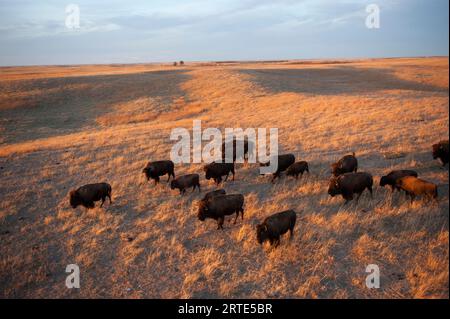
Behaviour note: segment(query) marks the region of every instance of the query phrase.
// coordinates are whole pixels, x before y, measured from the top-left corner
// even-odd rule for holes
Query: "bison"
[[[148,182],[150,178],[154,180],[155,181],[155,185],[160,181],[159,177],[164,175],[167,174],[168,178],[167,182],[169,182],[171,175],[174,179],[175,177],[174,168],[174,164],[172,161],[168,160],[164,160],[160,161],[148,162],[142,172],[146,175]]]
[[[440,159],[444,167],[448,162],[449,164],[449,140],[443,140],[445,141],[440,141],[439,143],[432,145],[432,151],[433,159]]]
[[[413,202],[414,198],[421,195],[425,196],[430,199],[434,199],[437,200],[438,195],[437,186],[436,184],[423,180],[413,176],[406,176],[401,178],[397,179],[396,183],[396,187],[405,191],[411,198],[411,202]]]
[[[268,239],[271,245],[275,244],[275,248],[279,245],[280,241],[280,236],[284,234],[289,231],[290,233],[290,239],[292,239],[295,225],[296,221],[296,212],[292,210],[288,210],[281,212],[277,213],[270,216],[265,219],[262,224],[256,226],[256,230],[257,240],[259,244],[261,244]]]
[[[216,220],[218,225],[217,229],[223,229],[223,225],[225,216],[230,215],[236,213],[236,216],[234,220],[235,225],[240,212],[241,214],[242,221],[244,216],[244,211],[243,207],[244,203],[244,196],[241,194],[229,194],[227,195],[218,195],[211,198],[207,201],[200,201],[199,205],[198,214],[198,219],[203,222],[206,218],[210,218]]]
[[[278,165],[276,170],[273,174],[273,176],[271,182],[274,183],[274,181],[277,177],[279,178],[282,172],[287,170],[295,161],[295,156],[292,154],[285,154],[281,155],[278,155]],[[269,162],[259,164],[262,167],[266,166],[270,166],[270,160]]]
[[[384,176],[382,176],[380,180],[380,184],[378,184],[382,187],[386,185],[390,185],[393,193],[396,189],[399,190],[401,190],[395,186],[396,184],[396,180],[403,177],[408,176],[412,176],[417,177],[418,175],[419,174],[415,171],[411,170],[395,170]]]
[[[286,174],[288,176],[295,176],[295,177],[297,180],[300,173],[302,178],[304,172],[306,171],[309,175],[309,170],[308,163],[305,161],[299,161],[301,162],[296,162],[288,167]]]
[[[347,155],[343,157],[337,162],[331,165],[331,169],[332,173],[336,177],[345,173],[354,172],[356,173],[358,168],[358,162],[355,156],[355,155],[354,151],[351,155]]]
[[[106,183],[96,183],[94,184],[89,184],[82,186],[77,189],[70,192],[70,205],[74,208],[81,205],[88,209],[96,207],[94,202],[102,200],[100,207],[102,207],[107,196],[109,198],[110,204],[112,203],[111,196],[112,189],[110,184]]]
[[[228,179],[230,172],[231,172],[233,176],[233,181],[235,177],[235,172],[234,163],[219,163],[213,162],[204,166],[205,178],[208,180],[213,179],[218,186],[222,181],[222,176],[226,176],[225,181]]]
[[[199,175],[197,174],[188,174],[186,175],[182,175],[171,181],[171,185],[170,186],[172,190],[175,189],[179,189],[181,195],[185,194],[186,188],[192,187],[192,191],[195,191],[196,186],[198,189],[200,193],[201,189],[200,191]]]
[[[367,188],[372,195],[373,178],[371,174],[362,172],[357,173],[346,173],[339,176],[331,178],[329,185],[328,194],[333,197],[339,194],[346,200],[345,203],[346,204],[353,199],[353,194],[358,194],[357,201],[358,201],[362,193]]]
[[[207,201],[214,197],[221,195],[225,195],[226,193],[227,192],[223,189],[219,189],[217,190],[211,191],[205,194],[205,195],[202,200],[203,201]]]

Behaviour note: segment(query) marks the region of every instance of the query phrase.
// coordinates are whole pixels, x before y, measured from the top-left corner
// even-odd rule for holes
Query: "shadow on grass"
[[[444,89],[439,87],[405,80],[399,78],[394,75],[391,70],[385,69],[365,69],[343,66],[344,67],[324,68],[294,69],[259,69],[241,70],[239,72],[252,76],[253,80],[271,94],[287,92],[292,92],[304,94],[327,95],[357,95],[384,90],[400,90],[448,93],[448,89]]]

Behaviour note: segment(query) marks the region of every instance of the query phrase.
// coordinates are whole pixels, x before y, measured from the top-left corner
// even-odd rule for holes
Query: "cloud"
[[[65,27],[65,4],[58,0],[26,1],[1,0],[0,13],[0,64],[18,63],[14,61],[55,63],[55,61],[77,62],[134,61],[138,59],[145,61],[195,60],[323,57],[388,55],[441,54],[448,51],[448,0],[376,0],[381,9],[381,29],[376,31],[365,28],[366,5],[375,2],[371,0],[203,0],[135,0],[125,3],[120,0],[99,1],[79,0],[73,1],[80,6],[81,29],[69,29]]]

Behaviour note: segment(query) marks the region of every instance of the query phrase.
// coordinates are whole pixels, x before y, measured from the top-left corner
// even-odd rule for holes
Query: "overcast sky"
[[[132,0],[126,1],[112,0],[96,1],[72,0],[80,8],[80,29],[66,28],[66,6],[71,3],[58,0],[0,0],[0,65],[160,62],[182,60],[189,61],[336,58],[449,55],[449,0],[272,0],[179,0]],[[366,5],[376,3],[380,9],[380,29],[370,29],[366,27]]]

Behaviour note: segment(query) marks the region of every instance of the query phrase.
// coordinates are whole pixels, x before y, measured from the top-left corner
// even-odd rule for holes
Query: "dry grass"
[[[448,298],[449,239],[448,234],[448,171],[430,157],[430,144],[448,136],[448,60],[444,58],[355,61],[343,63],[279,63],[188,66],[176,71],[169,67],[88,66],[68,68],[2,69],[0,109],[0,297],[38,297],[201,298],[205,297],[306,298]],[[163,183],[156,187],[145,183],[140,171],[148,160],[167,158],[172,143],[168,138],[173,127],[192,127],[192,119],[203,119],[203,127],[278,127],[281,148],[310,163],[311,175],[299,181],[283,177],[275,186],[259,175],[256,164],[238,165],[236,180],[223,184],[227,191],[244,193],[246,199],[245,219],[234,225],[226,221],[224,231],[216,231],[214,221],[199,222],[195,213],[197,199],[215,186],[202,178],[202,194],[189,193],[182,198]],[[380,176],[393,169],[410,168],[417,170],[422,177],[439,185],[440,200],[437,206],[418,200],[412,204],[403,196],[375,186],[373,201],[365,194],[359,202],[344,206],[341,198],[330,198],[326,193],[330,162],[354,150],[360,161],[360,170],[373,173],[377,186]],[[276,251],[256,244],[255,225],[268,215],[288,207],[301,213],[292,242],[284,238]],[[88,211],[68,207],[68,191],[85,183],[107,181],[113,186],[113,205]],[[65,266],[76,262],[81,268],[81,290],[65,289]],[[368,264],[378,264],[381,272],[381,289],[370,290],[365,287],[365,269]],[[201,165],[177,165],[176,174],[201,172]]]

